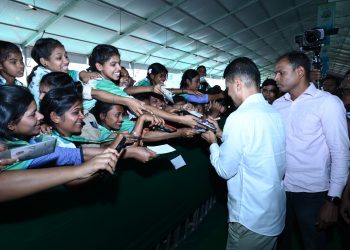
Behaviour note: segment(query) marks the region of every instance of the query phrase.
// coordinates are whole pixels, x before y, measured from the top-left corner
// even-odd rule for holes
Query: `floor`
[[[176,250],[216,250],[225,249],[227,233],[227,213],[226,204],[219,200],[216,204],[208,214],[207,216],[199,226],[197,230],[195,231],[176,248]],[[339,235],[337,229],[334,229],[331,235],[331,239],[330,245],[327,249],[335,250],[342,249],[340,244],[340,240]],[[293,247],[294,250],[302,250],[299,243],[297,233],[294,238],[294,242]]]

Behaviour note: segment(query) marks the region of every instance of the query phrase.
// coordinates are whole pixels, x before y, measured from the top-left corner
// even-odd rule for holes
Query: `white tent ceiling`
[[[204,64],[209,74],[220,77],[229,61],[239,56],[251,57],[261,69],[263,79],[274,75],[274,61],[280,55],[298,47],[294,40],[295,36],[317,26],[317,10],[319,5],[329,2],[335,2],[336,8],[334,26],[339,28],[339,34],[332,36],[327,52],[329,59],[329,72],[342,76],[349,67],[350,43],[349,31],[350,27],[350,0],[337,1],[315,0],[170,0],[32,0],[23,1],[9,0],[0,2],[0,39],[17,43],[23,47],[32,46],[39,37],[52,37],[61,41],[65,46],[67,51],[84,55],[88,55],[96,44],[101,43],[111,44],[120,49],[122,60],[143,65],[159,62],[165,65],[170,71],[181,71]],[[35,4],[35,10],[29,8],[27,4]]]

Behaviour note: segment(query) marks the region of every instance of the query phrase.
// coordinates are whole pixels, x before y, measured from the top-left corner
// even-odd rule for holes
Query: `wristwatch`
[[[327,196],[326,199],[328,201],[335,205],[335,206],[339,206],[340,205],[341,199],[339,197]]]

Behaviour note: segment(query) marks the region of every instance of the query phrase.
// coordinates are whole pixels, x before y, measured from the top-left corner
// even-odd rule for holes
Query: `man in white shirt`
[[[223,132],[217,127],[216,136],[211,130],[201,135],[210,144],[211,162],[219,176],[227,180],[228,192],[229,226],[228,232],[227,249],[240,249],[244,250],[257,249],[275,249],[277,237],[283,229],[285,218],[285,194],[282,181],[285,171],[285,139],[284,126],[280,115],[264,98],[259,92],[260,78],[259,70],[252,60],[243,57],[235,60],[226,67],[224,74],[228,94],[238,108],[235,112],[231,113],[226,121]],[[217,144],[217,137],[222,137],[222,145]]]
[[[310,67],[310,61],[304,53],[294,51],[286,54],[277,59],[275,79],[280,90],[287,93],[275,101],[273,105],[281,114],[285,123],[286,135],[286,171],[284,182],[287,200],[286,225],[284,231],[279,240],[279,249],[284,250],[292,249],[293,224],[297,223],[300,232],[304,248],[308,250],[318,250],[327,249],[326,228],[337,221],[340,198],[347,180],[349,164],[349,143],[346,119],[345,108],[339,98],[327,92],[316,89],[313,83],[309,83]]]

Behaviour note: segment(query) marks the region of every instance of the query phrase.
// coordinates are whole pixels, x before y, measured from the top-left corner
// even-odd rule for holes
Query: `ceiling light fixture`
[[[168,30],[166,27],[165,32],[165,45],[164,43],[163,48],[167,48],[167,36]]]
[[[196,57],[199,55],[195,54],[198,50],[198,43],[195,39],[195,53],[192,54]]]
[[[27,4],[28,7],[33,10],[37,10],[35,2],[35,0],[33,0],[33,5],[31,4]]]
[[[123,34],[122,29],[122,11],[120,8],[120,15],[119,30],[119,35],[122,35]]]

